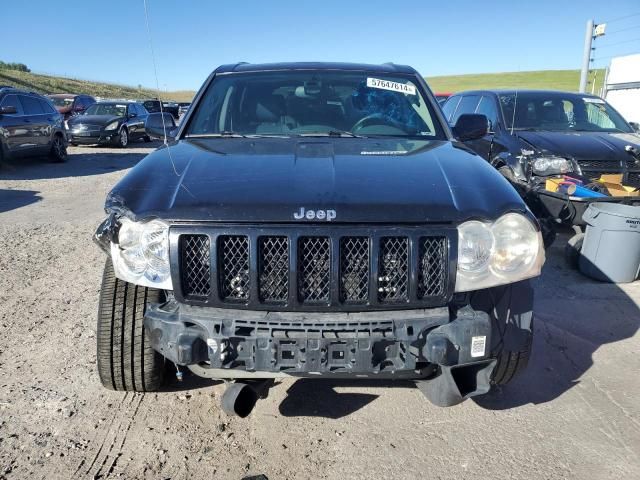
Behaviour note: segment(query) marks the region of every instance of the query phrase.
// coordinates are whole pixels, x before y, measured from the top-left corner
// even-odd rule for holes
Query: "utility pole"
[[[587,21],[584,45],[583,58],[581,73],[580,77],[579,92],[584,93],[586,89],[588,74],[590,64],[592,43],[593,37],[594,22],[592,19]]]

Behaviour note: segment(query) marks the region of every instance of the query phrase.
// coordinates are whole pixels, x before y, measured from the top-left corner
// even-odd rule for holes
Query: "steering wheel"
[[[388,116],[378,113],[368,115],[361,119],[352,127],[351,131],[354,132],[368,126],[375,125],[384,125],[392,127],[400,130],[404,133],[408,133],[407,132],[404,125],[397,121],[388,117]]]

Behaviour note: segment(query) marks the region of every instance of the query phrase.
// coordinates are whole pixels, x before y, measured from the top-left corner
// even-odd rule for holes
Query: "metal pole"
[[[590,63],[591,51],[593,36],[594,20],[587,20],[583,56],[583,60],[580,79],[579,92],[584,93],[586,90],[587,80]]]

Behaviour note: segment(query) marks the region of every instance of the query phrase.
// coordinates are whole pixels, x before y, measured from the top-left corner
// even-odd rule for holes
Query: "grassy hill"
[[[577,91],[579,86],[580,70],[544,70],[543,71],[511,72],[488,74],[475,74],[427,77],[426,80],[434,91],[447,92],[455,92],[463,90],[476,89],[518,88],[545,89]],[[596,82],[595,87],[595,93],[598,94],[604,80],[604,69],[592,70],[588,80],[592,81],[595,73]],[[587,90],[591,93],[591,83]]]
[[[548,70],[544,71],[516,72],[427,77],[427,81],[434,91],[449,92],[482,88],[532,88],[577,91],[578,87],[580,74],[579,70]],[[62,77],[30,73],[5,69],[0,69],[0,85],[10,85],[43,93],[80,93],[109,98],[149,98],[157,96],[157,91],[153,89],[66,78]],[[164,94],[163,98],[179,101],[190,101],[196,92],[190,91],[175,91]],[[596,76],[596,88],[594,92],[598,93],[604,79],[604,69],[591,71],[590,82]],[[591,91],[590,84],[587,91]]]
[[[65,93],[88,94],[94,96],[108,98],[119,98],[140,99],[157,97],[157,91],[153,89],[97,82],[24,72],[6,69],[0,69],[0,85],[9,85],[45,94],[54,93]],[[171,91],[162,93],[162,98],[179,101],[190,101],[196,92],[190,91]]]

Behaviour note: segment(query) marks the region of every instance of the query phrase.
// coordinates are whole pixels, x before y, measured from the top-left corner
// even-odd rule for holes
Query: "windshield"
[[[86,115],[104,115],[124,117],[126,114],[126,105],[122,104],[109,104],[105,103],[103,104],[97,103],[89,107],[85,112]]]
[[[155,113],[160,111],[160,102],[158,101],[145,101],[143,104],[147,111],[152,112],[150,113]]]
[[[60,107],[67,107],[72,105],[74,100],[74,98],[49,97],[49,98],[55,106]]]
[[[626,132],[632,132],[631,128],[621,116],[608,104],[600,98],[560,92],[518,92],[514,92],[499,95],[505,121],[508,129],[514,129],[560,131]]]
[[[445,135],[435,116],[431,105],[424,97],[413,76],[387,75],[362,72],[316,71],[288,71],[233,74],[221,75],[214,80],[197,106],[192,119],[186,129],[186,137],[212,136],[224,134],[253,135],[278,135],[293,136],[302,135],[379,136],[418,137],[428,139],[446,139]]]

